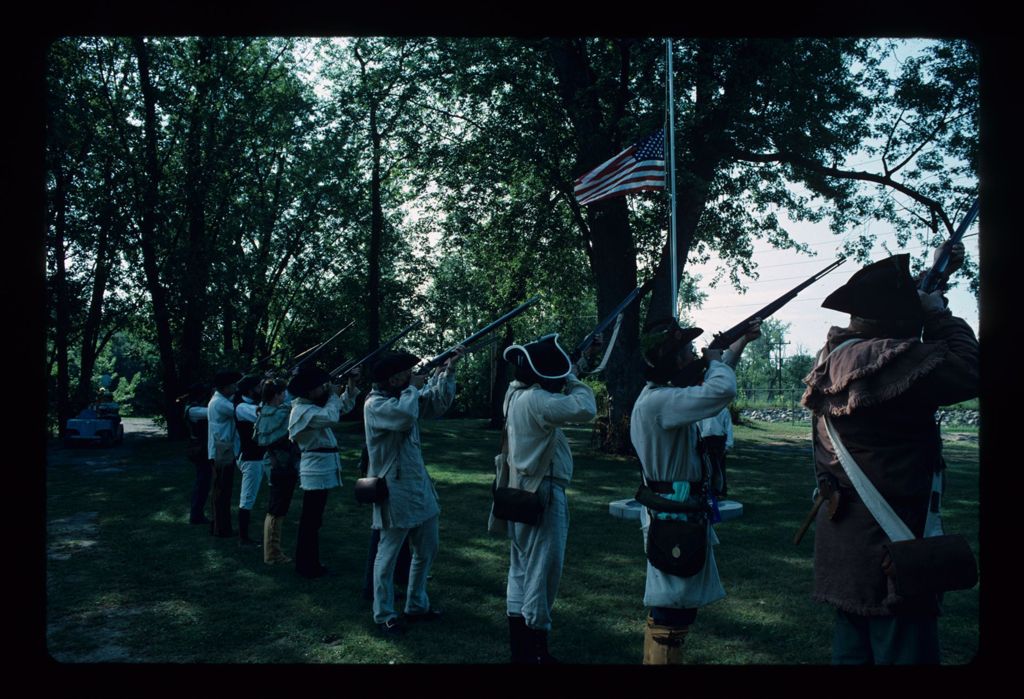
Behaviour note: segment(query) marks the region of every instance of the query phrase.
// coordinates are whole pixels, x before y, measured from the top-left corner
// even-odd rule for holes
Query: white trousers
[[[438,515],[416,527],[408,529],[391,527],[382,529],[373,571],[374,585],[373,618],[375,623],[383,623],[398,616],[394,608],[394,574],[397,558],[407,535],[410,541],[411,561],[405,607],[405,614],[423,613],[431,609],[426,589],[427,577],[439,546]]]
[[[237,464],[242,476],[240,491],[239,509],[252,510],[265,472],[269,482],[269,464],[266,459],[257,461],[238,461]]]
[[[551,496],[537,525],[509,522],[509,532],[511,541],[507,591],[507,614],[524,616],[527,626],[533,629],[551,630],[551,612],[559,584],[563,565],[569,521],[566,492],[563,487],[543,482],[540,488],[545,489],[551,487]]]

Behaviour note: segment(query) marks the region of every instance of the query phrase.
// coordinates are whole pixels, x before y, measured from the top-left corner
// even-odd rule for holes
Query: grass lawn
[[[484,420],[423,421],[423,451],[441,498],[440,548],[428,587],[432,604],[446,610],[442,622],[412,628],[405,638],[394,641],[378,637],[363,590],[371,510],[354,502],[351,490],[360,443],[360,425],[345,424],[340,430],[345,486],[330,493],[321,531],[321,557],[333,575],[313,581],[297,577],[292,566],[266,566],[257,549],[239,549],[234,539],[213,539],[205,526],[187,525],[188,496],[195,475],[182,446],[155,435],[129,434],[123,445],[107,449],[49,449],[47,469],[47,650],[59,662],[226,663],[505,663],[508,657],[504,599],[508,541],[485,531],[494,459],[501,433],[484,429]],[[807,425],[754,423],[735,429],[736,448],[728,457],[730,497],[743,503],[744,516],[716,526],[721,543],[715,552],[728,597],[700,611],[685,648],[686,662],[708,664],[828,664],[832,609],[811,601],[813,528],[798,547],[791,540],[809,507],[813,483]],[[644,561],[639,523],[611,517],[608,502],[633,496],[639,477],[631,461],[592,450],[589,426],[569,429],[577,469],[569,494],[571,523],[563,577],[555,609],[550,651],[563,662],[590,664],[637,664],[641,661]],[[964,533],[978,551],[978,451],[976,433],[946,431],[945,453],[951,476],[943,513],[947,531]],[[945,664],[967,664],[978,650],[978,590],[948,593],[939,628]],[[301,490],[297,490],[284,529],[284,543],[292,554],[301,504]],[[262,485],[252,519],[260,534],[269,494]],[[240,478],[236,472],[234,511]]]

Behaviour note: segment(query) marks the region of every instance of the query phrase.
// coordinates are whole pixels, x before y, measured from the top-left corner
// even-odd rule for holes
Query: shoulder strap
[[[823,415],[827,435],[844,470],[861,499],[891,541],[901,541],[915,539],[913,533],[885,500],[860,468],[841,440],[828,415]],[[929,503],[924,532],[926,536],[941,534],[938,503],[942,487],[942,472],[937,472],[933,475],[932,494]],[[841,348],[860,341],[857,337],[842,343],[822,358],[824,350],[819,355],[819,364]]]

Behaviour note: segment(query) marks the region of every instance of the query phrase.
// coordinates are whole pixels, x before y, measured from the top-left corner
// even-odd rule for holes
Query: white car
[[[123,441],[124,430],[119,413],[119,403],[100,403],[93,407],[86,408],[76,418],[72,418],[67,421],[64,439],[65,446],[75,446],[81,444],[96,444],[103,447],[119,444]]]

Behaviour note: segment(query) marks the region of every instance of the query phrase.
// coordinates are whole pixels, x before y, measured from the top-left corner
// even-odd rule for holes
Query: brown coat
[[[897,607],[881,567],[886,536],[856,495],[826,436],[821,416],[827,414],[856,463],[917,537],[923,530],[933,473],[942,469],[941,439],[934,415],[938,407],[978,396],[978,343],[969,325],[946,310],[925,317],[923,340],[875,337],[862,325],[830,328],[824,354],[854,336],[864,340],[839,350],[808,374],[802,404],[811,409],[815,468],[818,479],[838,484],[843,503],[831,521],[826,508],[820,510],[815,524],[814,585],[813,598],[857,615],[884,615],[919,612],[938,614],[935,600],[905,600]]]

